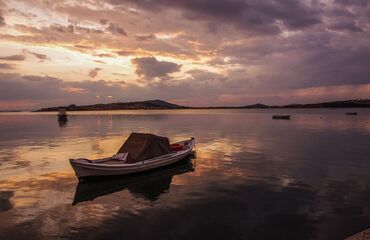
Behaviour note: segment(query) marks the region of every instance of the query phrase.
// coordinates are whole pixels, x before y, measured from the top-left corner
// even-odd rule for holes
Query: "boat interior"
[[[119,153],[110,157],[91,160],[86,158],[82,158],[74,159],[74,161],[83,162],[93,163],[98,164],[96,163],[113,164],[118,164],[120,165],[125,164],[129,164],[126,160],[128,156],[128,153]],[[185,140],[183,141],[177,142],[170,145],[172,152],[171,154],[176,153],[183,151],[185,151],[191,148],[191,141],[193,140]],[[130,164],[134,164],[136,163],[132,163]]]

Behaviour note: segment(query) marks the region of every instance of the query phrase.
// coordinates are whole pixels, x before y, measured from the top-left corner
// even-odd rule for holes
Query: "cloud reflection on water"
[[[2,191],[0,195],[0,239],[28,238],[41,239],[57,238],[63,236],[69,239],[94,238],[174,238],[198,238],[220,238],[228,236],[237,239],[264,239],[272,237],[288,239],[335,239],[344,237],[366,228],[370,221],[370,207],[367,203],[370,198],[370,180],[368,173],[367,148],[369,115],[363,114],[351,119],[341,114],[327,112],[295,114],[291,121],[271,121],[271,112],[250,112],[236,110],[229,114],[219,110],[210,114],[194,110],[191,114],[174,112],[143,115],[72,115],[67,125],[60,129],[53,115],[26,115],[22,122],[19,115],[0,116],[0,187]],[[114,154],[131,131],[143,131],[168,136],[175,141],[191,136],[196,137],[197,159],[193,162],[196,170],[172,175],[161,182],[150,181],[134,188],[124,185],[116,191],[101,194],[72,206],[77,181],[67,159],[71,157],[102,157]],[[163,186],[151,193],[155,184]]]

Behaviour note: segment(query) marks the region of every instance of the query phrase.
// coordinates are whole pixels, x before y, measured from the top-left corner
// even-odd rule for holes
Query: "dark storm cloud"
[[[239,56],[241,58],[235,61],[244,61],[248,64],[261,67],[261,74],[255,77],[253,81],[261,89],[295,89],[315,87],[370,84],[370,67],[370,52],[368,48],[363,47],[356,49],[335,49],[325,46],[313,46],[306,49],[297,48],[296,50],[275,49],[273,54],[285,54],[278,57],[253,55],[253,52],[245,52],[246,59],[243,59],[241,52]],[[234,72],[229,75],[236,75]],[[248,84],[251,88],[254,85]]]
[[[358,27],[356,23],[353,19],[345,18],[343,19],[337,19],[334,23],[329,26],[329,29],[342,31],[357,32],[361,32],[362,30],[359,26]]]
[[[145,57],[141,58],[135,58],[131,60],[132,64],[135,66],[136,70],[137,71],[135,71],[138,76],[143,76],[148,79],[151,79],[157,77],[162,77],[166,76],[170,73],[172,73],[180,71],[182,66],[178,64],[172,62],[164,61],[159,61],[154,57]]]
[[[368,39],[369,35],[369,1],[356,0],[352,1],[340,0],[329,1],[313,0],[144,0],[109,0],[114,5],[101,6],[100,1],[89,1],[91,6],[79,5],[73,6],[60,2],[58,8],[52,9],[54,15],[69,16],[71,20],[66,25],[58,25],[58,19],[36,26],[18,24],[10,25],[1,34],[0,38],[27,46],[58,46],[89,54],[96,57],[132,59],[132,66],[125,66],[132,70],[124,79],[128,85],[124,87],[118,87],[119,94],[108,81],[89,81],[79,84],[68,79],[61,83],[55,83],[65,101],[69,101],[70,96],[78,96],[84,101],[97,102],[90,96],[103,95],[121,96],[124,88],[125,96],[133,96],[134,101],[140,92],[140,99],[146,98],[175,99],[181,101],[188,101],[187,105],[223,105],[224,97],[231,99],[229,105],[254,103],[254,99],[265,100],[273,104],[274,98],[279,97],[282,104],[294,101],[305,102],[314,91],[292,95],[293,91],[303,91],[307,88],[320,88],[321,94],[316,97],[350,98],[359,96],[356,89],[363,88],[362,97],[370,84],[370,63]],[[78,63],[76,71],[84,71],[87,79],[101,77],[93,67],[86,69],[85,63]],[[10,70],[15,69],[22,74],[26,74],[29,68],[18,68],[3,58],[0,68]],[[48,56],[22,52],[30,60],[47,60]],[[343,95],[332,93],[342,86],[347,89]],[[41,70],[46,74],[54,75],[53,68]],[[107,72],[106,77],[111,80],[119,78]],[[159,61],[163,57],[168,57],[177,61]],[[49,84],[38,86],[48,92]],[[24,34],[13,35],[9,28]],[[70,76],[79,81],[85,81],[72,74],[65,76]],[[102,64],[101,59],[93,59],[97,63]],[[169,74],[176,72],[176,80]],[[326,88],[330,88],[329,94],[325,94]],[[41,9],[52,10],[42,5]],[[28,60],[21,63],[27,66]],[[30,80],[23,77],[25,83]],[[112,63],[107,61],[108,66]]]
[[[368,5],[369,4],[369,0],[335,0],[335,3],[342,5],[349,6],[353,5],[354,6],[362,6],[364,7]]]
[[[124,0],[112,0],[111,3],[116,4],[123,4],[129,2],[150,11],[158,11],[162,9],[171,8],[180,10],[187,19],[198,19],[203,20],[216,21],[220,24],[225,23],[230,23],[240,28],[256,32],[267,34],[275,34],[281,32],[281,27],[278,22],[288,29],[301,29],[312,26],[321,22],[320,15],[320,9],[309,2],[296,0],[287,0],[283,1],[273,0],[187,0],[180,0],[176,1],[168,0],[149,1],[143,0],[138,1]]]
[[[23,55],[12,55],[10,56],[6,56],[0,57],[0,60],[13,61],[21,61],[25,60],[25,56]]]
[[[348,50],[349,49],[340,50],[324,47],[312,51],[308,56],[308,57],[301,60],[299,68],[303,70],[305,75],[310,77],[306,81],[302,80],[299,85],[300,87],[305,86],[327,86],[347,84],[366,84],[370,83],[370,67],[370,50],[367,48],[360,48]]]

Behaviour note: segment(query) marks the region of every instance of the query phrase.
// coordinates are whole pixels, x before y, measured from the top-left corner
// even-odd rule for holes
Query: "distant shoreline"
[[[38,112],[53,112],[57,111],[62,108],[68,111],[95,111],[118,110],[155,110],[190,109],[290,109],[313,108],[370,108],[370,99],[355,99],[357,100],[336,101],[332,102],[328,102],[309,104],[292,104],[280,106],[273,106],[261,104],[259,103],[251,105],[226,107],[199,107],[183,106],[174,104],[161,100],[152,100],[133,102],[122,102],[103,104],[99,104],[78,106],[73,104],[72,105],[44,108],[35,111]]]
[[[113,109],[115,110],[110,109],[106,109],[84,110],[68,110],[68,112],[87,112],[120,111],[138,111],[142,110],[147,111],[155,111],[168,110],[172,111],[181,110],[208,110],[229,109],[259,109],[263,110],[276,109],[326,109],[330,110],[347,109],[370,109],[370,107],[338,107],[334,108],[328,107],[280,107],[258,108],[253,108],[233,107],[191,107],[187,108],[183,108],[173,109],[167,108],[159,109]],[[0,113],[47,113],[58,112],[58,110],[43,111],[25,110],[15,111],[9,110],[11,111],[2,110]]]
[[[207,107],[199,107],[183,106],[174,104],[161,100],[153,100],[133,102],[122,102],[103,104],[84,105],[80,106],[74,105],[52,107],[44,108],[36,110],[5,110],[0,111],[0,113],[9,112],[58,112],[58,110],[62,108],[69,112],[76,111],[106,111],[139,110],[168,110],[191,109],[205,109],[203,110],[212,109],[339,109],[344,108],[353,109],[370,108],[370,99],[355,99],[357,100],[352,100],[328,102],[308,104],[293,104],[278,106],[274,106],[266,105],[258,103],[257,104],[241,106]]]

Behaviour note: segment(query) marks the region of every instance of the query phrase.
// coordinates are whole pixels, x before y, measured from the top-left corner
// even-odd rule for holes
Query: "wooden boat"
[[[272,118],[275,119],[290,119],[290,115],[273,115]]]
[[[68,120],[68,116],[65,109],[59,109],[59,112],[57,116],[58,116],[58,121],[66,121]]]
[[[347,240],[363,240],[370,239],[370,228],[369,228],[365,230],[357,233],[356,234],[351,236],[347,238],[344,239]]]
[[[125,189],[139,197],[150,201],[154,201],[158,199],[161,194],[169,191],[172,180],[174,176],[195,171],[195,162],[192,161],[192,156],[189,156],[178,162],[161,168],[135,174],[120,176],[113,176],[92,178],[87,181],[79,181],[76,188],[74,199],[72,205],[75,205],[81,202],[88,201],[92,201],[96,198],[114,193],[119,192]]]
[[[355,112],[346,112],[345,115],[357,115],[359,113]]]
[[[123,175],[141,172],[169,165],[179,161],[190,155],[195,147],[195,142],[194,138],[181,141],[170,145],[168,138],[156,136],[152,134],[132,133],[117,153],[111,157],[101,159],[91,160],[85,158],[69,159],[70,163],[75,172],[76,176],[80,179],[93,176],[102,176]]]

